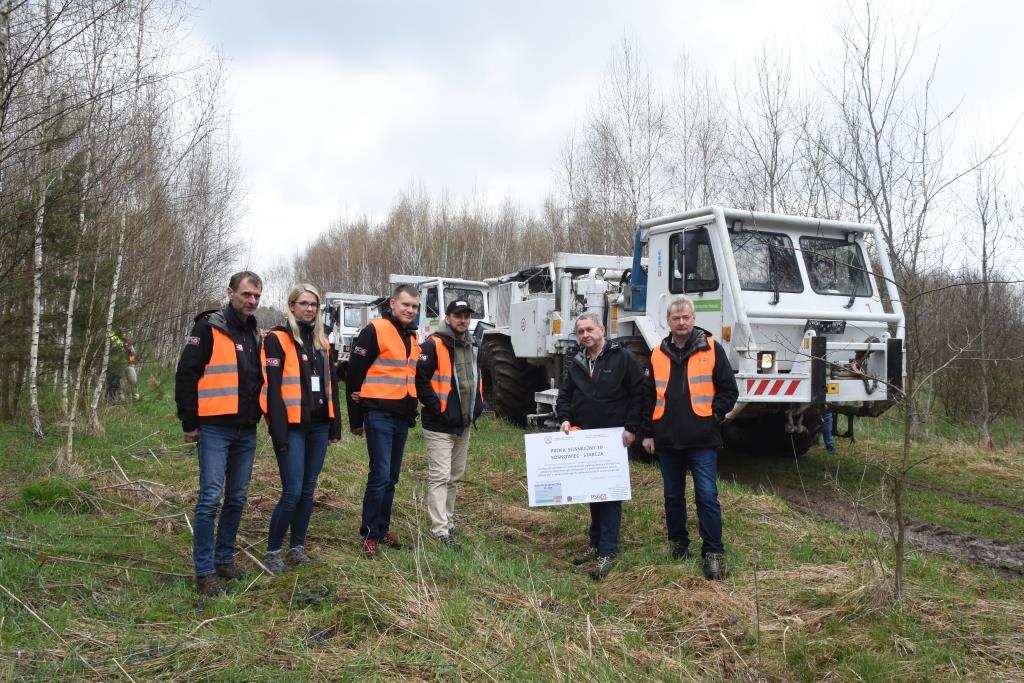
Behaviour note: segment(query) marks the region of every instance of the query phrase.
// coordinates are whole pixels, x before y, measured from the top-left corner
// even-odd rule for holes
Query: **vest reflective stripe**
[[[416,363],[420,352],[419,345],[414,336],[410,340],[410,347],[407,354],[404,343],[396,327],[388,319],[374,319],[370,323],[375,329],[379,349],[379,353],[370,366],[359,391],[361,397],[373,399],[396,400],[417,396],[415,382]]]
[[[238,368],[235,342],[229,335],[218,329],[210,327],[213,344],[210,360],[197,384],[198,399],[197,414],[201,417],[238,414]]]
[[[442,414],[446,411],[448,399],[451,391],[453,371],[451,357],[446,345],[440,340],[434,338],[437,360],[437,365],[430,381],[431,387],[440,401],[440,410]]]
[[[715,365],[715,351],[713,339],[707,335],[708,348],[696,352],[689,357],[687,364],[687,378],[691,407],[695,415],[702,417],[711,417],[713,413],[712,405],[714,398],[713,372]],[[655,382],[656,400],[652,417],[656,422],[665,415],[665,399],[671,368],[671,360],[659,345],[651,353],[651,363]]]
[[[274,330],[267,334],[275,335],[284,354],[281,382],[281,398],[286,410],[287,423],[292,424],[301,424],[301,408],[302,390],[301,369],[298,355],[293,338],[284,330]],[[266,371],[266,353],[264,344],[261,352],[264,380],[260,396],[260,407],[269,418],[268,393],[268,381]],[[334,418],[333,396],[330,377],[323,377],[322,381],[326,384],[326,389],[328,404],[328,412],[330,419]]]
[[[454,375],[450,353],[446,345],[441,341],[435,338],[434,342],[437,358],[437,366],[430,380],[431,387],[439,399],[441,406],[440,412],[444,413],[447,408],[447,401],[451,393],[452,381]],[[482,388],[482,378],[478,378],[478,392],[481,402],[483,397]]]

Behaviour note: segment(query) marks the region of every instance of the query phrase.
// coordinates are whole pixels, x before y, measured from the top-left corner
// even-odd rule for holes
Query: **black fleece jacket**
[[[406,418],[410,427],[414,426],[418,411],[418,402],[415,397],[407,396],[401,400],[361,398],[359,402],[353,401],[351,394],[360,391],[363,382],[370,366],[380,353],[375,327],[371,324],[361,330],[353,343],[346,376],[346,395],[350,429],[362,428],[366,410],[382,410]],[[416,326],[404,326],[387,311],[383,317],[394,325],[404,343],[407,354],[410,348],[410,341],[417,332]]]
[[[568,359],[556,404],[556,412],[559,422],[568,421],[574,426],[584,429],[623,427],[634,434],[638,434],[643,424],[646,398],[644,374],[635,356],[627,349],[614,341],[606,341],[603,349],[596,359],[592,375],[588,363],[589,352],[582,348]]]
[[[222,309],[205,311],[196,316],[194,325],[187,338],[177,366],[175,378],[175,397],[178,415],[184,432],[194,431],[199,425],[208,424],[231,425],[252,425],[259,421],[261,413],[258,401],[263,379],[260,364],[260,336],[256,319],[250,315],[244,322],[229,304]],[[236,345],[236,354],[239,373],[239,409],[237,414],[198,417],[198,381],[203,375],[211,357],[213,348],[213,334],[210,328],[215,328],[229,335]]]
[[[329,422],[329,439],[341,439],[342,423],[334,358],[328,359],[323,352],[315,348],[313,341],[313,326],[299,322],[299,330],[304,343],[300,346],[294,339],[287,326],[279,326],[272,329],[285,332],[299,359],[301,387],[301,423],[306,424]],[[267,361],[266,370],[267,388],[268,428],[275,451],[284,452],[287,448],[288,423],[285,403],[281,396],[281,384],[284,362],[284,351],[276,335],[267,335],[264,342]],[[335,418],[330,420],[326,402],[328,385],[331,389]],[[315,374],[320,377],[321,391],[314,395],[311,388],[311,377]]]
[[[670,335],[661,342],[661,349],[670,357],[670,374],[666,391],[665,416],[656,422],[651,418],[656,397],[653,374],[647,378],[646,389],[650,409],[645,411],[645,421],[644,434],[654,438],[656,450],[675,450],[703,447],[719,448],[722,444],[719,424],[736,403],[738,392],[732,367],[722,346],[712,339],[716,356],[713,377],[715,394],[712,405],[712,417],[698,417],[692,410],[686,373],[688,360],[695,352],[709,348],[710,334],[701,328],[695,327],[685,347],[681,349],[674,344]]]

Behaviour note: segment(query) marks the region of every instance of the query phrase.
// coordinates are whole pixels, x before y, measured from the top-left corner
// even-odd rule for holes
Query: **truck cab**
[[[782,423],[784,433],[815,436],[815,416],[825,410],[855,415],[876,416],[888,408],[903,385],[904,316],[880,231],[872,225],[710,207],[642,222],[637,230],[637,255],[646,250],[648,269],[634,268],[628,292],[622,298],[617,319],[624,329],[642,337],[650,349],[668,335],[667,306],[673,297],[684,294],[693,300],[696,322],[724,346],[736,374],[740,399],[730,421],[772,418]],[[868,238],[875,248],[869,255]]]
[[[416,287],[421,296],[419,313],[416,322],[418,329],[419,342],[423,341],[443,325],[444,311],[452,301],[461,300],[467,301],[473,310],[469,331],[472,335],[480,322],[488,323],[490,319],[487,294],[489,285],[484,282],[445,277],[393,274],[388,277],[391,288],[401,284],[410,284]]]
[[[353,341],[360,330],[368,324],[370,320],[380,317],[378,306],[382,298],[375,295],[349,293],[329,292],[324,295],[324,303],[321,312],[325,328],[329,330],[328,338],[338,357],[339,376],[344,377]]]

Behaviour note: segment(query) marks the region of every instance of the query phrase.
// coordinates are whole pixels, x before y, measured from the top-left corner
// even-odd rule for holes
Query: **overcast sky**
[[[253,266],[264,270],[298,250],[340,216],[385,215],[399,191],[419,182],[435,197],[444,191],[457,200],[474,194],[495,201],[510,195],[527,209],[537,209],[551,189],[561,146],[575,123],[581,120],[623,35],[639,46],[644,61],[657,78],[669,80],[679,55],[686,51],[699,67],[727,76],[765,41],[790,47],[796,69],[828,59],[834,34],[831,23],[845,4],[804,0],[634,0],[630,1],[485,0],[269,2],[265,0],[199,0],[190,39],[194,50],[203,53],[220,52],[226,60],[233,138],[247,188],[241,232],[252,237]],[[1024,50],[1018,34],[1024,23],[1024,4],[1009,0],[936,0],[931,6],[921,53],[926,65],[938,53],[938,94],[946,106],[960,106],[958,137],[1007,130],[1024,110]]]

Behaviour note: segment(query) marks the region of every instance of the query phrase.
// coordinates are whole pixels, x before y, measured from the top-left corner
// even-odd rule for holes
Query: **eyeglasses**
[[[294,305],[305,308],[317,308],[319,304],[316,302],[296,301]]]

